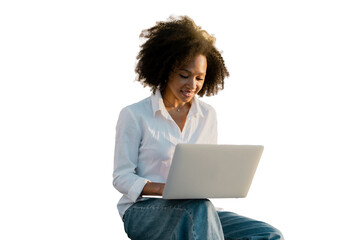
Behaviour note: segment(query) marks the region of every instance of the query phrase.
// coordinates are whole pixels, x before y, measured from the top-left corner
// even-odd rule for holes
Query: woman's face
[[[207,67],[207,58],[203,55],[198,55],[187,63],[177,68],[170,74],[167,85],[164,91],[165,98],[170,101],[180,103],[185,103],[190,102],[197,93],[201,90],[205,80],[206,71]]]

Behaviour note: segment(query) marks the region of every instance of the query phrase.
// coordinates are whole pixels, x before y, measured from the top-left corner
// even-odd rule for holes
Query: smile
[[[192,91],[186,91],[180,90],[180,91],[184,96],[188,98],[194,96],[194,92]]]

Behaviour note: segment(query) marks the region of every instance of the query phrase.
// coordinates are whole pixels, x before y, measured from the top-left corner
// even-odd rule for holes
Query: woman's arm
[[[114,160],[113,185],[120,192],[125,195],[135,203],[138,198],[149,179],[141,177],[136,174],[136,169],[138,165],[138,156],[142,133],[141,128],[135,116],[132,112],[130,108],[124,108],[120,113],[116,129],[115,153]]]
[[[151,182],[147,182],[143,189],[141,194],[144,195],[149,195],[162,196],[165,187],[165,183],[159,183]]]

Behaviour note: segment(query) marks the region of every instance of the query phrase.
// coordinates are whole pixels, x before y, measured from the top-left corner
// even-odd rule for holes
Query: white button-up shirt
[[[178,143],[188,143],[217,144],[217,123],[215,110],[209,105],[194,97],[192,104],[186,119],[185,125],[182,131],[180,129],[167,111],[162,99],[161,93],[158,91],[149,97],[139,102],[126,107],[121,110],[116,128],[115,158],[114,161],[113,184],[115,188],[123,194],[118,204],[118,209],[122,218],[127,208],[128,209],[134,202],[145,199],[140,196],[144,186],[148,181],[153,182],[166,183],[167,177],[175,148]]]

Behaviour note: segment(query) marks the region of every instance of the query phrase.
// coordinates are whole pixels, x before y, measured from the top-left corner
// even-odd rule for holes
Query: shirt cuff
[[[139,178],[133,185],[130,189],[128,193],[128,197],[134,202],[136,202],[136,201],[140,195],[144,187],[147,182],[151,182],[147,179],[143,178]]]

